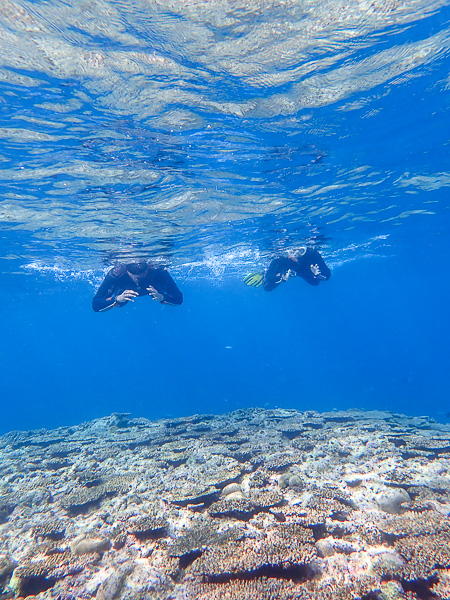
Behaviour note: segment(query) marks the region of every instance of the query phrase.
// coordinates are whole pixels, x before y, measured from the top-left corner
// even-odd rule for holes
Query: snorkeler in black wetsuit
[[[117,306],[121,307],[129,302],[133,302],[135,297],[149,295],[154,299],[164,304],[181,305],[183,301],[182,294],[167,270],[160,267],[155,267],[147,262],[137,262],[112,268],[108,273],[94,296],[92,303],[93,311],[98,312],[107,311]]]
[[[316,249],[309,247],[301,247],[290,252],[289,256],[276,258],[271,262],[263,277],[262,285],[265,291],[273,291],[281,282],[286,281],[291,277],[297,275],[301,277],[311,285],[318,285],[321,281],[330,279],[331,272],[320,254]]]

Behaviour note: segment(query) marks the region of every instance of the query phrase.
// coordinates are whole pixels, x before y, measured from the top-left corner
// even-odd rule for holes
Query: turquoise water
[[[3,2],[0,18],[1,162],[0,191],[0,235],[3,431],[75,423],[117,411],[152,417],[202,412],[217,413],[249,406],[280,406],[300,409],[377,408],[448,419],[449,290],[448,109],[449,7],[443,2],[360,2],[182,2]],[[185,296],[182,307],[164,307],[145,299],[104,314],[93,314],[90,300],[111,265],[142,257],[167,265]],[[298,278],[269,293],[242,285],[244,274],[265,268],[273,257],[301,244],[316,246],[332,270],[331,280],[313,288]]]

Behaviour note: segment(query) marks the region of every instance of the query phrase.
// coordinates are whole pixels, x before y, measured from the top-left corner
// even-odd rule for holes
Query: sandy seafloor
[[[120,413],[72,427],[7,434],[0,438],[1,482],[0,521],[0,572],[1,598],[21,597],[112,600],[165,599],[182,600],[310,599],[354,599],[373,600],[450,598],[450,428],[427,417],[410,417],[386,412],[358,411],[319,413],[310,411],[247,409],[224,415],[205,415],[153,421]]]

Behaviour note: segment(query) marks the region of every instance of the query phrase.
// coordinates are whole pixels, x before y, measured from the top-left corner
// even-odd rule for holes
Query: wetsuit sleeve
[[[271,291],[275,289],[282,281],[282,276],[286,274],[291,267],[292,269],[292,262],[290,259],[281,257],[280,258],[273,259],[264,275],[263,283],[263,287],[265,291]]]
[[[181,305],[183,301],[183,296],[176,284],[167,270],[161,269],[158,274],[158,278],[153,285],[158,292],[162,294],[165,298],[160,302],[163,304],[177,305]]]
[[[124,303],[116,303],[116,298],[123,290],[119,290],[119,278],[113,275],[114,268],[108,273],[94,296],[92,303],[92,307],[95,312],[101,312],[109,310],[116,306],[124,306]]]
[[[307,252],[300,260],[298,264],[297,274],[302,277],[305,281],[314,286],[318,285],[321,281],[329,279],[332,273],[324,261],[320,253],[315,248],[308,248]],[[320,272],[320,278],[314,275],[311,269],[313,265],[318,265]]]

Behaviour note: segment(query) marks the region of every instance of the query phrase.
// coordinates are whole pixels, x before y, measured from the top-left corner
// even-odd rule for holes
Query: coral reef
[[[57,519],[51,519],[39,524],[34,525],[32,529],[33,535],[38,538],[45,538],[50,539],[55,541],[60,540],[64,537],[65,533],[65,525],[63,520]]]
[[[73,599],[130,600],[149,598],[164,600],[414,600],[450,599],[450,428],[425,417],[411,417],[385,412],[356,410],[321,414],[311,411],[248,409],[221,416],[207,415],[152,421],[119,413],[74,427],[26,432],[11,432],[0,438],[0,463],[2,467],[0,506],[0,582],[4,598]]]
[[[164,537],[168,535],[167,531],[168,527],[168,521],[163,517],[159,515],[146,515],[148,516],[141,517],[129,524],[128,532],[137,538],[142,539]]]

